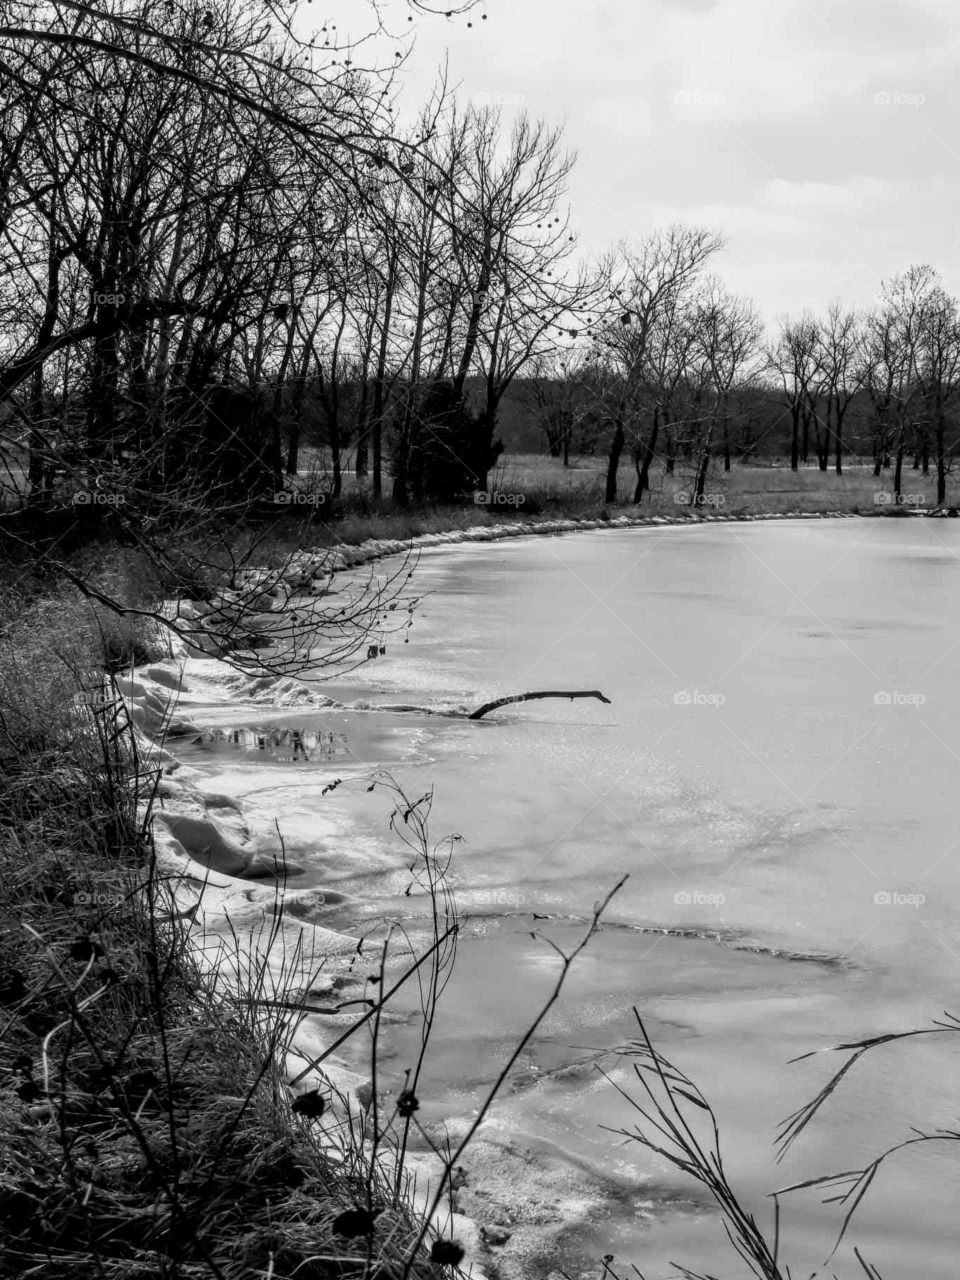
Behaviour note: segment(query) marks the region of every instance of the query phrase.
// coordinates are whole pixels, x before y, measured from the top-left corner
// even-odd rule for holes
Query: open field
[[[814,463],[792,473],[788,463],[761,465],[734,464],[729,474],[716,464],[708,477],[702,513],[751,514],[835,511],[864,514],[888,514],[893,508],[893,469],[886,469],[878,480],[871,463],[849,462],[840,477],[832,469],[822,473]],[[601,456],[572,458],[568,469],[558,459],[536,454],[504,454],[489,478],[490,489],[508,499],[497,506],[475,503],[473,507],[409,516],[393,512],[387,499],[372,520],[431,524],[416,531],[431,532],[436,520],[442,518],[448,528],[487,523],[491,509],[522,517],[525,509],[550,508],[571,514],[598,515],[604,509],[606,459]],[[635,474],[632,465],[622,465],[619,472],[617,509],[626,514],[682,515],[690,509],[686,500],[694,482],[692,468],[678,462],[675,475],[667,476],[661,467],[651,472],[651,488],[639,506],[632,502]],[[923,510],[936,508],[936,477],[905,468],[902,489],[903,507]],[[347,508],[369,494],[369,481],[359,482],[352,474],[344,473],[343,496]],[[330,475],[323,458],[315,455],[301,483],[324,486]],[[960,505],[960,478],[948,477],[947,506]]]

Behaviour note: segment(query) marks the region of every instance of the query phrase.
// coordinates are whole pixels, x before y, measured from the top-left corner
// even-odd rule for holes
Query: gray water
[[[960,764],[960,523],[925,519],[762,523],[608,532],[470,545],[424,553],[415,580],[427,596],[409,640],[326,692],[443,708],[533,689],[601,689],[611,703],[553,701],[506,707],[480,722],[397,717],[390,769],[412,797],[434,785],[433,836],[459,832],[452,879],[468,920],[423,1093],[426,1119],[468,1114],[557,975],[557,958],[532,930],[572,945],[598,897],[629,875],[520,1070],[526,1075],[495,1112],[507,1132],[609,1170],[629,1189],[597,1220],[579,1225],[569,1260],[612,1253],[653,1280],[676,1275],[670,1259],[726,1277],[746,1275],[690,1182],[636,1145],[621,1146],[600,1126],[632,1125],[628,1105],[583,1062],[637,1034],[632,1009],[637,1005],[660,1049],[692,1076],[716,1109],[729,1176],[764,1223],[770,1223],[769,1191],[817,1174],[854,1169],[919,1126],[932,1131],[957,1124],[960,1037],[942,1036],[876,1050],[862,1061],[781,1165],[774,1158],[776,1124],[814,1094],[841,1055],[787,1065],[789,1058],[843,1041],[914,1027],[960,1007],[960,840],[956,781]],[[904,1152],[879,1174],[849,1236],[888,1280],[958,1275],[960,1147],[941,1141]],[[411,877],[385,826],[386,800],[346,786],[323,799],[324,813],[355,834],[361,854],[320,860],[317,873],[349,902],[330,922],[357,930],[387,914],[417,931],[425,903],[404,894]],[[844,1212],[808,1190],[784,1197],[783,1257],[805,1276],[826,1259]],[[846,1245],[823,1274],[862,1275]],[[398,1075],[413,1049],[398,1028],[393,1047]]]

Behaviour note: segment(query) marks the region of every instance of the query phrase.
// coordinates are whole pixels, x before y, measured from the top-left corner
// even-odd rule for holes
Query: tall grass
[[[732,1252],[757,1280],[792,1280],[801,1273],[791,1269],[781,1251],[781,1198],[797,1192],[813,1190],[825,1192],[824,1203],[839,1205],[844,1213],[832,1249],[820,1268],[804,1276],[839,1279],[832,1262],[842,1243],[853,1235],[855,1218],[881,1168],[902,1152],[927,1143],[960,1142],[960,1129],[912,1129],[909,1137],[879,1151],[861,1167],[809,1178],[771,1193],[772,1206],[769,1225],[762,1227],[728,1178],[723,1161],[718,1120],[709,1101],[694,1082],[654,1047],[638,1010],[634,1010],[640,1036],[617,1051],[617,1060],[631,1064],[633,1086],[619,1085],[601,1064],[598,1068],[632,1112],[635,1124],[609,1130],[619,1137],[654,1152],[708,1191],[719,1213]],[[929,1026],[854,1040],[833,1046],[831,1052],[844,1055],[844,1060],[810,1099],[782,1122],[777,1141],[781,1160],[798,1137],[815,1121],[862,1058],[889,1045],[925,1037],[953,1039],[960,1031],[960,1018],[949,1014]],[[853,1244],[852,1251],[858,1274],[870,1280],[884,1280],[880,1269]],[[718,1280],[715,1274],[695,1272],[678,1263],[673,1263],[684,1280]],[[607,1264],[604,1274],[610,1280],[627,1280]],[[809,1052],[792,1061],[802,1061],[815,1055]],[[631,1275],[643,1280],[642,1274],[634,1267]]]

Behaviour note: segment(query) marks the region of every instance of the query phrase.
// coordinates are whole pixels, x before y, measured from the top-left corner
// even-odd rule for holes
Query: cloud
[[[814,181],[792,181],[778,177],[762,185],[757,192],[756,201],[760,209],[804,211],[834,215],[843,214],[850,217],[873,213],[879,205],[897,201],[904,193],[904,184],[867,176],[858,176],[846,180],[834,182]]]
[[[960,151],[954,123],[960,106],[960,5],[954,0],[648,0],[641,4],[604,0],[571,7],[552,0],[487,0],[487,23],[425,18],[414,24],[420,46],[408,69],[407,103],[411,112],[421,104],[448,47],[451,85],[460,83],[462,100],[476,93],[522,95],[529,113],[565,125],[565,144],[579,155],[570,190],[573,219],[589,251],[599,253],[620,237],[639,237],[670,221],[700,223],[725,230],[730,244],[715,266],[730,287],[753,294],[768,317],[840,299],[852,305],[869,305],[882,279],[916,262],[929,261],[942,270],[947,287],[960,291],[960,243],[949,212],[960,204]]]
[[[661,70],[672,64],[672,91],[722,96],[717,113],[726,120],[756,121],[759,117],[795,117],[804,113],[827,111],[836,100],[865,98],[873,85],[916,95],[945,66],[955,61],[960,30],[960,10],[939,5],[909,6],[863,0],[845,0],[842,5],[779,0],[775,8],[766,0],[722,0],[705,14],[670,10],[659,42]]]

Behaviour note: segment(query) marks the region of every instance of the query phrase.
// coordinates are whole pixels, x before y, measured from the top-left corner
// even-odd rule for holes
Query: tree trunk
[[[499,402],[494,391],[488,391],[484,412],[479,425],[481,436],[478,453],[482,459],[490,458],[493,448],[493,440],[496,429],[498,408]],[[477,491],[484,492],[488,491],[488,468],[481,463],[476,478]]]
[[[368,426],[363,424],[357,439],[354,470],[355,476],[358,480],[365,478],[368,473],[368,447],[367,440]]]
[[[815,427],[815,436],[818,461],[818,467],[821,472],[827,472],[829,464],[830,444],[830,406],[828,400],[826,421],[824,427],[823,435],[821,436],[818,418]]]
[[[622,419],[618,418],[610,448],[606,478],[605,501],[607,505],[615,505],[617,498],[617,476],[619,464],[625,441],[625,437]]]
[[[413,398],[416,394],[416,390],[411,384],[407,390],[407,397],[397,431],[391,459],[393,480],[392,497],[395,504],[401,507],[407,507],[410,502],[411,483],[410,468],[410,459],[413,448],[412,436],[414,427]],[[416,489],[416,480],[414,476],[412,488]]]
[[[705,447],[702,452],[698,462],[692,499],[692,505],[695,510],[700,510],[704,504],[705,485],[709,466],[709,447]]]
[[[660,406],[656,404],[650,434],[647,440],[641,445],[640,463],[634,497],[634,503],[638,504],[642,501],[643,493],[649,490],[649,470],[655,455],[660,427]]]
[[[409,507],[408,470],[407,465],[408,443],[404,437],[404,432],[401,427],[392,455],[392,470],[393,482],[391,494],[393,502],[398,506],[404,508]]]
[[[453,381],[454,389],[457,399],[463,399],[465,386],[479,338],[483,308],[482,299],[490,289],[494,258],[493,235],[492,227],[487,225],[484,229],[481,257],[476,286],[464,341],[464,345]]]
[[[382,495],[382,424],[379,415],[374,418],[371,428],[372,454],[372,494],[375,499],[379,499]]]
[[[897,447],[893,485],[895,501],[899,504],[902,492],[902,479],[903,463],[905,452],[905,442],[902,429]]]
[[[692,504],[695,510],[701,510],[704,504],[705,483],[707,478],[714,435],[716,424],[712,419],[701,444],[692,499]]]
[[[799,467],[800,445],[799,441],[800,421],[800,407],[798,403],[791,407],[791,459],[790,463],[792,472],[797,472]]]
[[[874,478],[880,478],[883,469],[887,462],[887,432],[885,424],[881,423],[874,437]]]
[[[389,257],[387,274],[383,324],[378,349],[372,411],[371,436],[373,459],[372,484],[372,496],[378,501],[382,495],[382,444],[383,416],[385,404],[385,384],[390,325],[392,318],[399,248],[394,246]]]
[[[279,416],[272,413],[270,421],[270,428],[271,436],[269,450],[269,465],[275,491],[282,489],[284,465]]]
[[[29,415],[31,425],[29,441],[27,505],[31,507],[43,507],[48,505],[50,497],[49,486],[44,484],[45,476],[49,474],[44,467],[44,457],[45,451],[42,430],[37,426],[44,420],[43,377],[43,366],[39,365],[34,373],[32,380],[33,384]]]
[[[119,387],[120,354],[119,349],[119,326],[115,316],[116,305],[97,303],[97,334],[94,340],[88,396],[87,421],[87,447],[92,462],[109,463],[113,461],[116,447],[116,416]],[[118,286],[99,285],[98,291],[109,296],[118,294]]]
[[[293,421],[289,429],[288,438],[288,447],[286,465],[286,475],[295,476],[298,471],[300,436],[300,429],[299,422]]]

